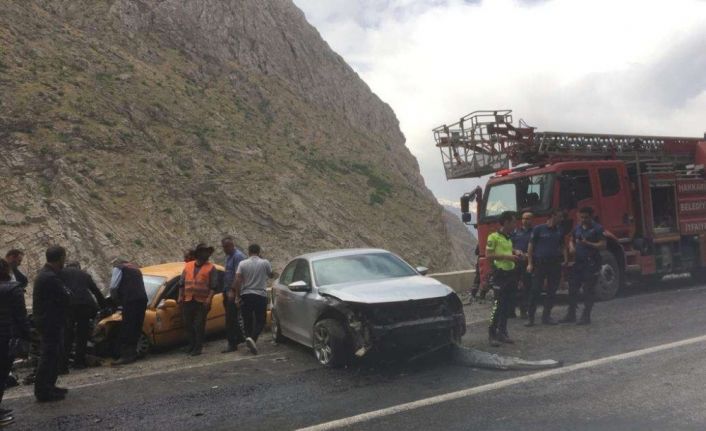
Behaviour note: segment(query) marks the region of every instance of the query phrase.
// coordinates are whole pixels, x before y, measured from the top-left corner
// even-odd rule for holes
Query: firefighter
[[[520,317],[523,319],[527,318],[527,299],[529,291],[531,287],[531,273],[526,271],[528,261],[526,258],[533,228],[532,223],[533,213],[529,211],[524,211],[521,217],[521,227],[514,230],[512,235],[513,249],[520,251],[525,259],[518,261],[517,269],[519,282],[521,283],[522,287],[518,284],[518,294],[512,298],[513,302],[511,306],[511,310],[510,317],[515,317],[515,310],[517,305],[519,305],[520,313]]]
[[[600,252],[606,245],[606,241],[603,227],[593,220],[593,209],[589,207],[584,207],[579,210],[579,224],[573,231],[569,245],[569,252],[575,255],[575,261],[569,275],[569,306],[567,314],[560,322],[565,323],[571,323],[575,322],[579,325],[587,325],[591,323],[590,315],[595,299],[595,287],[602,262]],[[579,293],[583,289],[584,306],[580,320],[576,321],[576,312]]]
[[[536,225],[533,230],[528,249],[528,257],[527,272],[532,274],[532,284],[529,296],[528,321],[525,326],[529,327],[534,326],[536,309],[546,282],[546,294],[542,316],[542,323],[548,325],[554,325],[558,323],[551,318],[551,310],[553,306],[555,294],[561,280],[562,262],[566,264],[568,257],[564,241],[564,233],[561,227],[561,223],[563,219],[563,210],[555,209],[545,224]]]
[[[507,329],[507,321],[512,302],[511,297],[516,294],[517,282],[516,263],[521,253],[513,249],[511,234],[515,225],[516,217],[514,212],[506,211],[499,216],[500,229],[488,236],[486,248],[486,257],[491,261],[492,273],[491,285],[495,292],[495,298],[489,330],[489,345],[497,347],[502,343],[513,344],[514,342],[509,336]]]

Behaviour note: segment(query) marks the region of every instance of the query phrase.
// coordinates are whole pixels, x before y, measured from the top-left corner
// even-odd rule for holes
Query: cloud
[[[431,129],[443,123],[451,123],[472,110],[512,108],[517,121],[520,117],[542,130],[701,136],[706,128],[706,2],[697,0],[676,0],[668,2],[647,2],[640,0],[594,0],[590,2],[570,0],[538,1],[493,0],[474,2],[455,0],[363,0],[358,2],[338,0],[294,0],[333,48],[357,70],[375,92],[395,110],[411,151],[418,159],[426,183],[439,198],[454,200],[483,180],[445,180],[439,154],[433,143]]]

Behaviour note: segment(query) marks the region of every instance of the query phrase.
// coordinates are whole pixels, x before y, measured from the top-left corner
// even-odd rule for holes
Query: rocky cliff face
[[[107,272],[107,261],[120,254],[146,265],[180,258],[182,249],[201,240],[216,244],[224,234],[234,234],[241,245],[258,241],[277,267],[294,255],[318,249],[372,245],[393,250],[415,264],[425,264],[438,271],[469,267],[467,260],[452,251],[441,208],[424,185],[415,160],[407,150],[394,114],[323,40],[290,0],[190,0],[108,0],[99,2],[76,0],[10,0],[0,3],[0,172],[3,188],[0,248],[18,246],[28,251],[28,271],[37,270],[44,246],[59,242],[102,279]]]

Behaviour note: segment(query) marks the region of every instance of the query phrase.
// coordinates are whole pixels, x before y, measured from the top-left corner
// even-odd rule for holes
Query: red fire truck
[[[706,161],[706,138],[690,138],[554,132],[539,132],[522,122],[514,127],[511,110],[472,112],[451,125],[443,125],[433,130],[436,145],[440,149],[447,179],[457,179],[490,176],[484,190],[479,187],[461,198],[464,222],[470,223],[469,202],[476,201],[480,253],[479,262],[482,283],[487,282],[490,266],[484,255],[487,236],[498,228],[497,217],[503,211],[531,211],[535,216],[535,224],[544,222],[552,208],[566,209],[568,215],[564,228],[567,233],[574,226],[578,208],[590,206],[608,234],[607,249],[602,251],[603,263],[596,294],[603,300],[612,298],[628,278],[660,279],[667,274],[690,272],[694,276],[706,280],[706,177],[703,172]]]

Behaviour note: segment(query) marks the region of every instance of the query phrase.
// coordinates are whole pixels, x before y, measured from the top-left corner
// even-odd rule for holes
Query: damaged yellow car
[[[186,336],[183,324],[181,305],[177,303],[178,293],[178,282],[185,266],[185,262],[173,262],[141,268],[144,283],[148,299],[142,333],[138,342],[138,354],[144,355],[153,347],[165,347],[179,344],[186,341]],[[122,321],[121,311],[117,311],[112,314],[100,320],[96,325],[93,338],[95,353],[104,356],[115,356],[119,351],[119,332]],[[206,331],[207,335],[225,330],[225,312],[223,304],[223,293],[217,293],[213,297],[211,308],[207,316]],[[222,281],[224,268],[216,264],[218,275]]]

